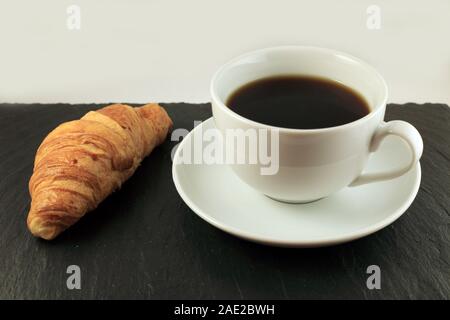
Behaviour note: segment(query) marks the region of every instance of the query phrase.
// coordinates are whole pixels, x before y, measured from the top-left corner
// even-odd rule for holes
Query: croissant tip
[[[141,116],[147,119],[152,119],[152,121],[156,121],[160,124],[163,129],[164,127],[166,131],[170,131],[170,130],[173,126],[173,122],[167,112],[162,106],[157,103],[148,103],[138,108],[138,112],[142,115]],[[163,140],[166,138],[165,133],[163,139]]]
[[[56,232],[50,230],[50,232],[46,231],[40,233],[39,237],[45,240],[51,240],[55,239],[57,235],[56,236]]]
[[[52,240],[57,237],[57,236],[60,232],[59,228],[57,226],[45,225],[41,224],[36,221],[33,221],[28,223],[28,227],[31,233],[36,237],[38,237],[47,240]]]

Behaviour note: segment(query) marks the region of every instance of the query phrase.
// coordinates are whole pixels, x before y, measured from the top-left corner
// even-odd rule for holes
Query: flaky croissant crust
[[[29,230],[36,236],[46,239],[52,239],[79,220],[84,214],[96,208],[98,204],[132,175],[142,160],[158,145],[164,141],[172,125],[172,121],[163,108],[156,104],[148,104],[137,109],[124,104],[114,104],[95,111],[89,112],[79,120],[63,123],[49,133],[37,150],[32,177],[29,182],[29,189],[32,200],[27,222]]]

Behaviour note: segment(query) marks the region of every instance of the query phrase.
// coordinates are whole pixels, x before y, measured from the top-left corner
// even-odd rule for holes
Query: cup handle
[[[375,152],[378,148],[385,137],[389,135],[395,135],[401,137],[409,145],[412,155],[411,162],[403,168],[377,173],[371,173],[363,174],[356,178],[349,186],[357,186],[368,183],[396,178],[408,172],[419,160],[423,151],[423,142],[421,136],[415,127],[407,122],[399,120],[393,120],[395,121],[384,122],[377,128],[372,139],[369,150],[371,152]]]

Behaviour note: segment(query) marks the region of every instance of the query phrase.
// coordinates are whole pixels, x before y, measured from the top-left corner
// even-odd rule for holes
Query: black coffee
[[[226,102],[227,106],[240,115],[251,120],[278,127],[300,129],[313,129],[330,127],[342,125],[362,118],[370,112],[369,106],[363,97],[357,92],[338,82],[322,78],[303,76],[275,76],[277,77],[264,78],[247,84],[235,91]]]

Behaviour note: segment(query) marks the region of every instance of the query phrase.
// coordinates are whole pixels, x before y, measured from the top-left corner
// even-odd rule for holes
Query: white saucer
[[[184,138],[174,156],[173,177],[176,188],[182,198],[195,213],[210,224],[226,232],[248,240],[275,246],[300,247],[315,247],[333,245],[361,238],[377,231],[392,223],[404,213],[413,201],[419,189],[421,174],[420,164],[401,177],[388,181],[378,182],[356,187],[348,187],[327,198],[309,204],[291,204],[275,201],[255,191],[239,179],[227,165],[186,164],[176,164],[183,148],[191,147],[192,132],[203,126],[203,130],[215,127],[212,117],[199,125]],[[409,160],[409,149],[403,141],[395,137],[387,137],[379,149],[370,159],[367,170],[369,172],[389,169]]]

